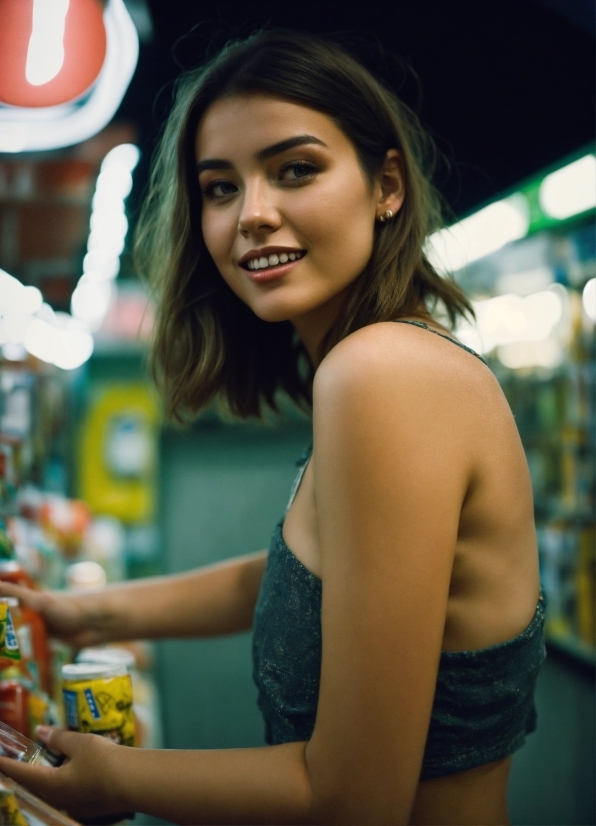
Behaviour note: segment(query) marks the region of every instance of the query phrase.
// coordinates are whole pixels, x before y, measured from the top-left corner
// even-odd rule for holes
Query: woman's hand
[[[126,747],[119,746],[108,739],[94,734],[82,734],[49,727],[37,727],[37,738],[51,750],[65,754],[67,760],[58,768],[26,764],[4,757],[0,757],[0,771],[10,777],[59,810],[67,811],[70,816],[78,819],[119,812],[115,778],[117,774],[115,755]]]
[[[92,619],[91,612],[86,610],[84,598],[80,595],[44,590],[36,590],[6,582],[0,581],[0,598],[4,596],[15,597],[24,605],[36,611],[43,617],[49,634],[76,648],[81,648],[96,644],[100,641],[98,632],[92,627]]]

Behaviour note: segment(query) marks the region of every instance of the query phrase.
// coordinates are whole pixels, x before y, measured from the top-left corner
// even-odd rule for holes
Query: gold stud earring
[[[392,210],[388,210],[383,213],[383,214],[379,216],[378,220],[382,223],[384,223],[388,221],[392,218],[394,214]]]

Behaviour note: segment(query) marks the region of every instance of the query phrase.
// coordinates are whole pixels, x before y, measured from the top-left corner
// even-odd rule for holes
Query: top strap
[[[311,456],[313,446],[311,443],[302,453],[296,463],[299,469],[292,485],[290,496],[285,512],[286,516],[294,500]]]
[[[404,323],[413,325],[427,330],[466,350],[468,352],[480,359],[486,366],[488,366],[487,362],[477,353],[473,349],[438,331],[423,322],[398,319],[395,323]]]

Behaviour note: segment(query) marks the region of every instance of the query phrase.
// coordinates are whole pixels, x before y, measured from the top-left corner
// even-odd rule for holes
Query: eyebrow
[[[255,156],[260,161],[264,161],[295,147],[311,144],[327,147],[325,143],[317,137],[310,135],[299,135],[276,143],[258,151]],[[233,169],[233,165],[230,161],[223,159],[207,159],[197,163],[197,173],[199,174],[206,170]]]

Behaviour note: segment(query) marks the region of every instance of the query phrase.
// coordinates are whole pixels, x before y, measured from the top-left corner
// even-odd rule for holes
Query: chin
[[[251,309],[258,318],[266,322],[272,323],[291,320],[302,313],[294,307],[288,306],[288,304],[279,302],[278,304],[271,303],[266,306],[260,305],[258,306],[250,305]]]
[[[295,292],[292,297],[290,291],[276,290],[266,294],[245,302],[260,320],[273,323],[284,321],[290,321],[314,310],[325,302],[324,298],[312,296],[297,296]]]

